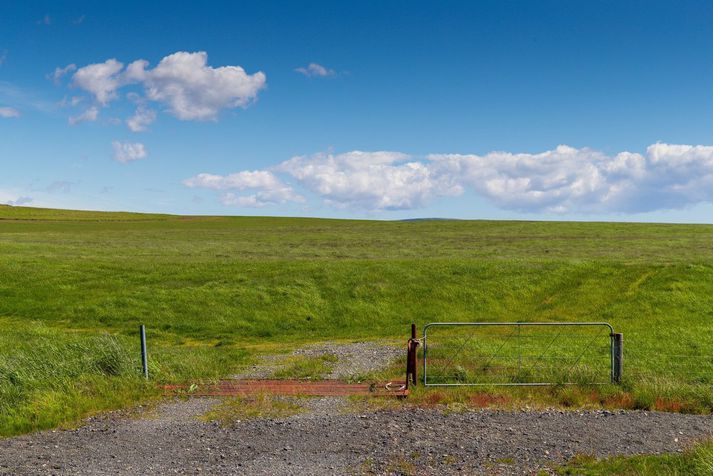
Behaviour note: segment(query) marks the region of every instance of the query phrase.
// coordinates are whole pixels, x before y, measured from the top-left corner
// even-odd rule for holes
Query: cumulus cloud
[[[277,184],[284,184],[279,175],[287,176],[331,206],[376,211],[420,208],[440,197],[461,195],[468,190],[488,199],[500,208],[522,212],[567,213],[633,213],[680,208],[700,203],[713,203],[713,146],[678,145],[659,143],[649,146],[644,154],[625,151],[611,156],[588,148],[574,148],[562,145],[552,150],[536,153],[493,152],[486,154],[433,154],[419,160],[398,152],[370,152],[356,151],[340,154],[324,153],[294,157],[266,170],[242,172],[225,176],[202,174],[183,182],[188,186],[220,190],[245,189],[248,183],[262,190],[270,190]],[[222,197],[224,203],[249,204],[250,198],[227,194]],[[280,203],[303,198],[289,187],[289,193],[270,203]]]
[[[117,89],[123,84],[123,80],[120,74],[124,65],[115,59],[110,59],[104,62],[88,65],[77,69],[73,76],[73,84],[78,87],[92,94],[99,104],[104,105],[117,98]]]
[[[156,118],[156,112],[153,110],[140,105],[136,110],[133,116],[126,121],[127,125],[131,131],[136,132],[141,132],[146,130],[148,126],[154,122]]]
[[[128,80],[140,82],[144,85],[147,98],[165,104],[173,115],[183,120],[208,120],[215,119],[221,109],[247,106],[265,86],[266,78],[264,73],[247,74],[241,66],[227,66],[214,68],[207,65],[207,54],[203,52],[190,53],[186,52],[177,52],[162,59],[154,69],[147,69],[148,63],[144,60],[139,60],[132,63],[125,69]]]
[[[183,181],[184,185],[191,188],[203,188],[222,191],[221,202],[226,205],[235,205],[245,207],[260,207],[271,204],[279,204],[289,202],[301,202],[305,199],[294,192],[292,188],[283,182],[270,171],[245,171],[224,176],[202,173]],[[246,191],[246,190],[254,192],[247,195],[238,195],[233,191]]]
[[[456,178],[465,186],[490,199],[501,208],[530,212],[568,213],[573,212],[641,212],[679,208],[692,204],[713,201],[713,147],[705,146],[675,145],[658,143],[648,147],[645,154],[622,152],[612,156],[586,148],[580,149],[564,146],[537,154],[515,154],[503,152],[494,152],[482,156],[449,154],[428,156],[437,173]]]
[[[93,122],[97,120],[99,115],[99,109],[95,106],[91,106],[83,112],[75,116],[71,116],[67,119],[70,125],[75,125],[84,122]]]
[[[598,206],[608,199],[607,192],[613,192],[607,179],[606,168],[611,162],[610,158],[598,152],[587,149],[578,149],[559,145],[556,149],[537,154],[516,154],[505,152],[494,152],[484,155],[436,154],[428,157],[431,167],[435,174],[446,177],[490,199],[501,208],[526,211],[565,212],[594,205]]]
[[[105,106],[118,97],[118,91],[123,87],[137,84],[143,87],[144,95],[140,101],[150,100],[163,105],[169,113],[182,120],[216,120],[221,110],[248,106],[266,85],[266,75],[260,71],[250,75],[240,66],[211,67],[207,63],[208,57],[206,52],[178,52],[165,57],[153,68],[149,68],[149,62],[142,59],[131,62],[124,69],[124,64],[114,59],[81,67],[74,72],[72,84],[90,93],[99,105]],[[127,120],[127,124],[133,131],[142,130],[155,119],[155,112],[148,109],[142,109],[131,119]],[[65,73],[58,68],[60,76]],[[135,97],[137,93],[130,93]]]
[[[382,151],[374,152],[353,151],[337,155],[326,153],[294,157],[278,165],[274,170],[286,173],[298,180],[300,184],[333,206],[377,210],[393,210],[419,208],[435,195],[449,195],[460,193],[458,186],[434,174],[432,168],[427,164],[412,160],[405,153]]]
[[[20,111],[14,108],[10,107],[0,107],[0,118],[16,118],[21,116]]]
[[[337,73],[333,70],[325,67],[317,63],[311,63],[305,67],[299,67],[295,69],[295,71],[307,77],[326,77],[335,75]]]
[[[77,68],[75,64],[70,64],[64,67],[56,67],[53,73],[47,76],[52,79],[55,84],[58,84],[61,78],[70,73],[76,70]]]
[[[114,160],[115,160],[121,163],[127,163],[146,158],[148,154],[144,144],[136,142],[127,142],[113,141],[112,145],[114,152]]]

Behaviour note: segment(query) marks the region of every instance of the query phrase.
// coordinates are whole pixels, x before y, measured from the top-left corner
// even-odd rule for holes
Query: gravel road
[[[462,413],[445,413],[440,409],[408,408],[354,413],[347,399],[336,397],[298,399],[306,411],[288,418],[242,421],[229,428],[200,418],[221,400],[210,398],[168,401],[155,409],[112,413],[89,419],[77,430],[51,431],[0,440],[0,475],[106,475],[166,474],[269,475],[399,474],[435,475],[446,474],[531,474],[551,463],[563,463],[576,454],[611,455],[680,451],[695,440],[713,435],[713,417],[650,412],[560,411],[533,412],[470,411]],[[403,349],[372,343],[336,344],[326,343],[297,350],[292,355],[320,355],[329,353],[338,356],[331,377],[342,378],[377,370],[403,355]],[[284,356],[268,357],[241,376],[252,378],[271,375],[286,360]]]
[[[283,419],[243,421],[228,429],[196,418],[206,412],[216,399],[196,399],[167,403],[141,417],[113,414],[91,419],[78,430],[44,432],[0,441],[0,474],[75,474],[88,475],[111,474],[258,474],[262,475],[403,474],[530,474],[550,462],[563,462],[577,453],[595,454],[600,457],[617,454],[651,453],[679,451],[696,439],[713,435],[713,417],[649,412],[512,412],[480,411],[447,414],[435,409],[404,409],[352,414],[329,410],[337,406],[331,401],[310,403],[320,410]]]
[[[289,354],[263,356],[259,362],[233,377],[240,379],[260,379],[269,378],[288,363],[290,357],[298,356],[315,357],[330,355],[338,357],[330,374],[325,377],[329,379],[340,379],[359,376],[382,369],[398,359],[405,359],[406,353],[405,346],[395,346],[377,342],[366,342],[340,343],[326,342],[311,345],[297,349]]]

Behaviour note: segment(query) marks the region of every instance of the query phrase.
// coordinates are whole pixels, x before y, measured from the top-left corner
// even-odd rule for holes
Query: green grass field
[[[556,401],[573,405],[586,404],[701,412],[713,411],[713,226],[544,222],[450,221],[389,222],[280,218],[198,217],[62,211],[0,206],[0,436],[70,423],[94,411],[127,405],[156,393],[155,382],[187,382],[230,375],[258,353],[325,339],[387,338],[405,342],[411,321],[421,326],[435,321],[607,321],[625,335],[625,381],[621,387],[511,390],[513,398]],[[140,379],[137,328],[140,323],[148,325],[152,385]]]

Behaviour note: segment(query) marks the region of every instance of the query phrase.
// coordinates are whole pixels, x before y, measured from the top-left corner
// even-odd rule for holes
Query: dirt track
[[[0,474],[261,474],[272,475],[295,474],[440,474],[528,474],[553,462],[563,462],[576,453],[605,455],[679,451],[696,438],[713,434],[713,417],[643,412],[501,412],[485,411],[445,414],[437,410],[380,411],[363,414],[345,414],[333,400],[312,402],[316,411],[280,420],[257,420],[241,422],[232,428],[222,428],[215,423],[195,419],[216,401],[208,398],[169,403],[143,417],[124,418],[118,414],[93,419],[78,430],[47,432],[0,441]]]

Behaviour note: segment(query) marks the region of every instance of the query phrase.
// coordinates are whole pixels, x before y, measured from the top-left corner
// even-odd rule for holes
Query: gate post
[[[146,338],[145,325],[141,324],[140,327],[140,339],[141,349],[142,371],[145,379],[149,379],[148,364],[148,358],[146,344]]]
[[[412,383],[415,387],[417,384],[417,350],[418,342],[416,334],[416,323],[411,323],[411,337],[408,341],[407,346],[407,354],[406,383],[407,387]]]
[[[417,345],[418,347],[417,337],[416,332],[417,334],[416,324],[412,322],[411,329],[411,349],[412,347],[411,354],[412,383],[415,387],[417,384]]]
[[[621,383],[623,371],[623,333],[612,333],[612,357],[613,361],[612,372],[612,383],[619,384]]]

